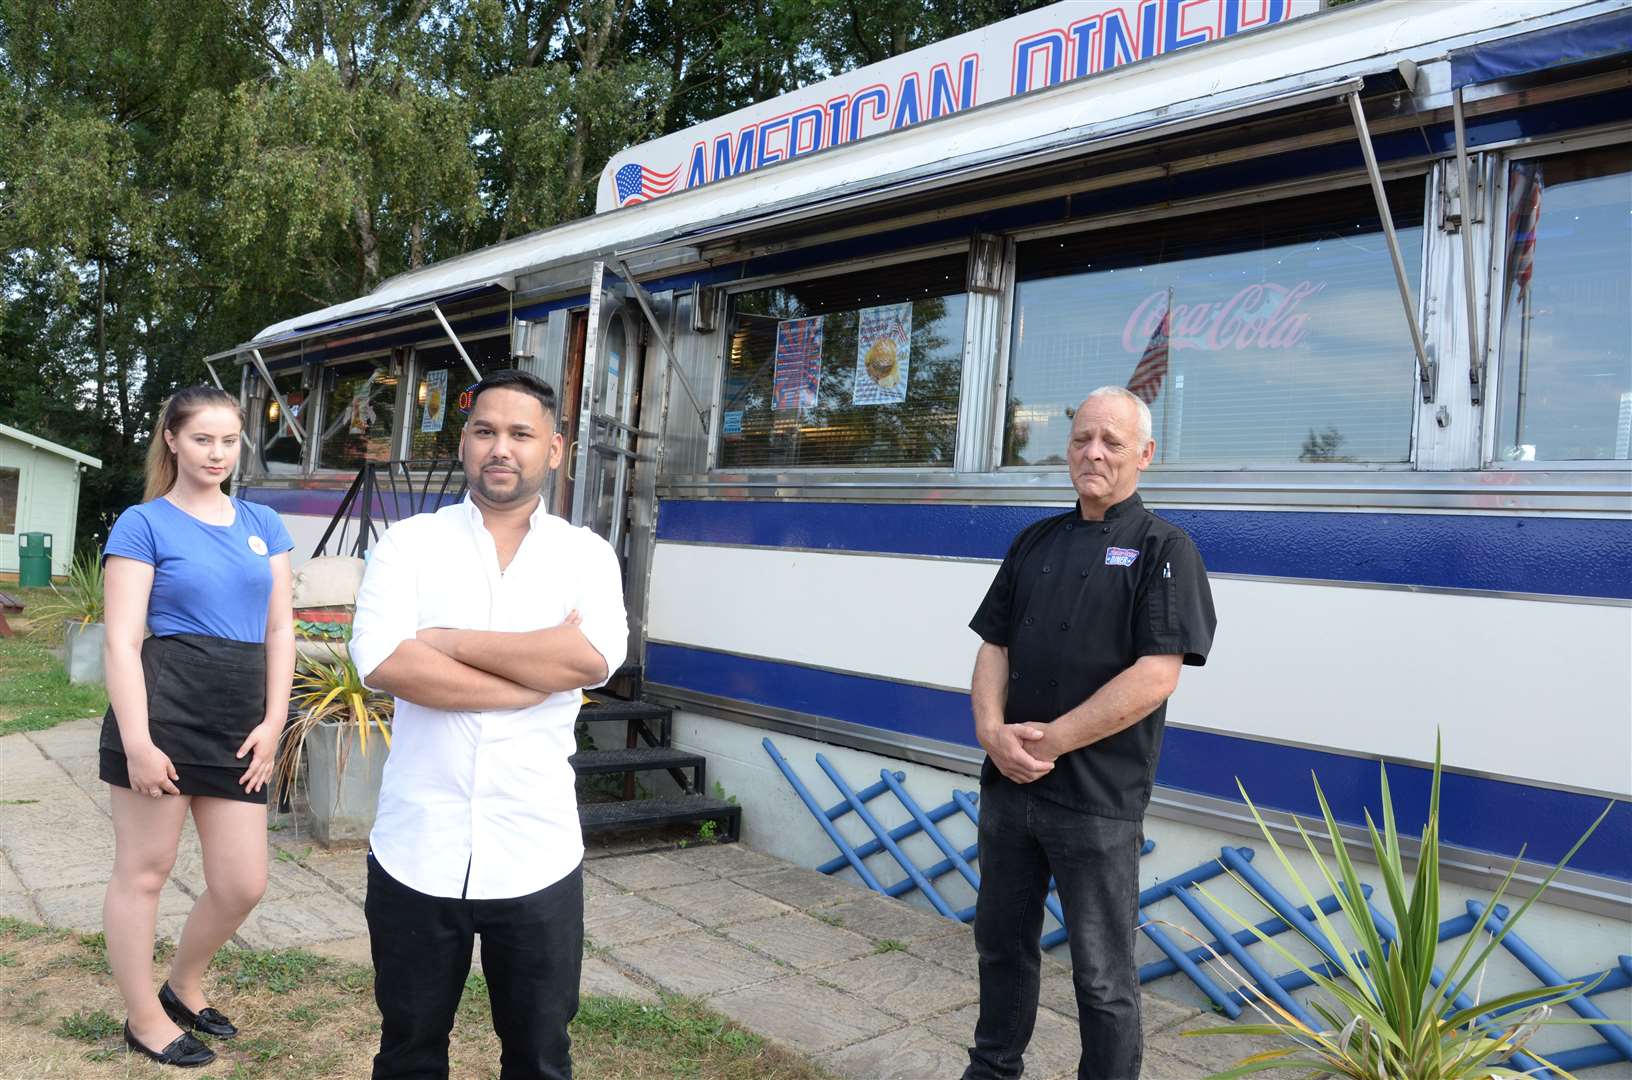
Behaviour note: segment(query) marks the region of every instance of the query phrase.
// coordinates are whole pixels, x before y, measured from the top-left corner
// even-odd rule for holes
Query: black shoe
[[[209,1006],[195,1014],[184,1005],[166,981],[159,992],[158,999],[168,1016],[178,1025],[216,1038],[231,1039],[239,1033],[237,1028],[219,1011]]]
[[[215,1061],[216,1053],[189,1033],[184,1032],[160,1051],[156,1052],[143,1045],[134,1037],[127,1022],[124,1028],[124,1039],[127,1047],[160,1064],[186,1068],[200,1067]]]

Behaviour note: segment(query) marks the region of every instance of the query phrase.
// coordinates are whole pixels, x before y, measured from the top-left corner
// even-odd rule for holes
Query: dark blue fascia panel
[[[1453,88],[1530,74],[1558,67],[1632,53],[1632,10],[1621,10],[1596,17],[1450,52]]]
[[[888,734],[907,735],[976,747],[967,694],[668,644],[649,643],[644,672],[648,683],[857,724]],[[1320,812],[1311,777],[1317,776],[1335,816],[1344,824],[1363,825],[1368,814],[1381,821],[1379,767],[1374,759],[1168,726],[1157,774],[1158,786],[1240,802],[1237,777],[1258,806],[1318,818]],[[1523,849],[1527,858],[1550,863],[1562,857],[1607,804],[1604,798],[1447,771],[1442,784],[1442,842],[1513,858]],[[1617,801],[1608,819],[1572,863],[1573,868],[1622,880],[1632,879],[1632,803]],[[1389,778],[1401,833],[1419,835],[1425,815],[1432,772],[1419,766],[1390,765]],[[1319,738],[1319,720],[1310,718],[1311,738]]]
[[[1159,515],[1185,529],[1195,540],[1209,569],[1217,573],[1492,591],[1632,599],[1632,524],[1625,520],[1505,515],[1426,515],[1389,513],[1162,509]],[[1021,528],[1061,508],[981,504],[896,504],[667,500],[660,504],[657,539],[671,541],[998,559]]]

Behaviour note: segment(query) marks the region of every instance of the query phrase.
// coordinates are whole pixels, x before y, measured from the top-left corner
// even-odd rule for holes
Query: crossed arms
[[[1129,727],[1153,712],[1176,689],[1183,660],[1182,654],[1148,655],[1138,659],[1078,706],[1047,724],[1004,724],[1009,672],[1008,649],[985,641],[978,651],[972,681],[972,703],[978,740],[1002,774],[1017,783],[1030,783],[1051,772],[1058,756],[1099,741]]]
[[[369,676],[369,685],[421,706],[449,711],[476,711],[524,708],[541,702],[551,693],[597,685],[608,676],[606,661],[580,630],[576,611],[559,626],[534,631],[510,632],[429,628],[419,631],[415,639],[403,641]]]

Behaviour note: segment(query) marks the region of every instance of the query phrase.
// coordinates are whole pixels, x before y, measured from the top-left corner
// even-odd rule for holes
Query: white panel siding
[[[1632,653],[1632,612],[1621,606],[1218,577],[1213,583],[1220,624],[1215,649],[1206,668],[1186,670],[1168,717],[1187,726],[1365,754],[1431,762],[1436,727],[1444,732],[1448,764],[1491,775],[1632,795],[1632,687],[1625,662]],[[653,640],[966,690],[978,640],[966,627],[997,567],[992,563],[659,543],[654,564],[648,634]]]

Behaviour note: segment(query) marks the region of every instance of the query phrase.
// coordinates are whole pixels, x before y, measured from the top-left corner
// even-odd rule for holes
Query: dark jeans
[[[365,909],[375,970],[375,996],[382,1019],[381,1047],[373,1063],[373,1080],[447,1080],[449,1036],[471,963],[474,935],[481,934],[483,970],[491,1002],[494,1028],[501,1041],[502,1080],[571,1080],[569,1024],[578,1009],[583,940],[582,867],[537,893],[504,900],[465,900],[436,897],[417,892],[389,876],[370,853]]]
[[[981,878],[975,923],[980,977],[980,1010],[965,1080],[1009,1080],[1023,1075],[1023,1054],[1033,1033],[1039,1000],[1041,931],[1049,876],[1055,877],[1068,931],[1082,1048],[1078,1080],[1134,1080],[1139,1074],[1142,1052],[1139,987],[1134,957],[1141,823],[1086,814],[1033,795],[1024,785],[1000,781],[981,787],[978,864]]]

